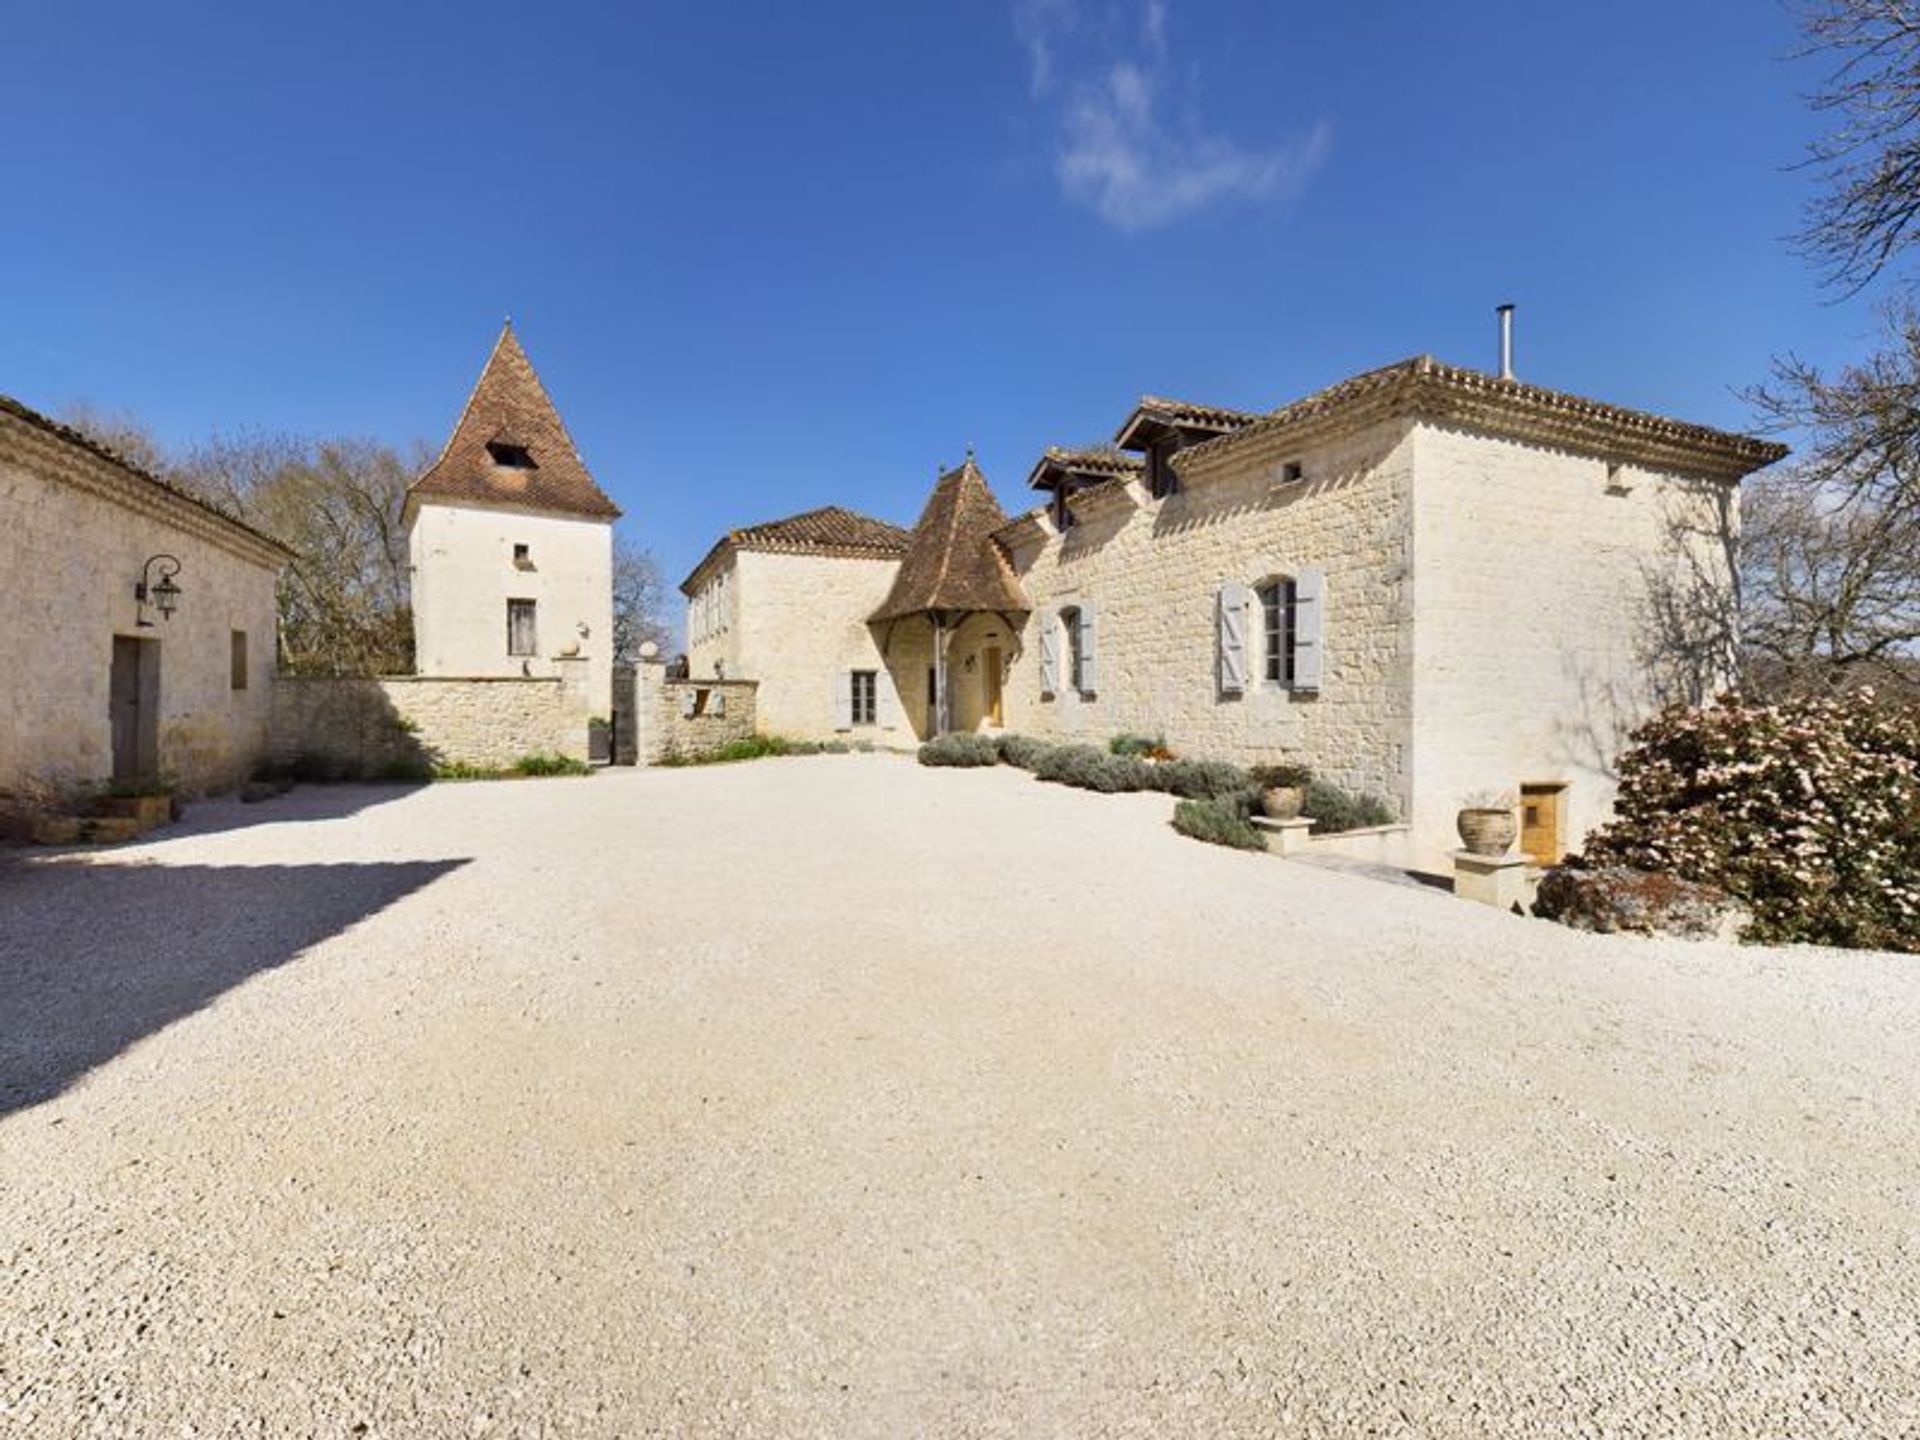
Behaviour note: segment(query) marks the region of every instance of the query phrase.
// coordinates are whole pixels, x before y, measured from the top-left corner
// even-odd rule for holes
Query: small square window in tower
[[[530,545],[525,543],[514,543],[512,547],[512,563],[515,568],[524,571],[532,571],[535,567],[530,557]]]
[[[486,442],[486,450],[495,465],[503,468],[528,470],[538,468],[527,448],[523,445],[496,440]]]

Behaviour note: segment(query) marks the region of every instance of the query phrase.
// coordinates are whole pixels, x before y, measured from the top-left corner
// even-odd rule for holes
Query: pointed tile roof
[[[1032,607],[1006,557],[991,536],[1007,519],[970,454],[962,466],[939,477],[913,532],[910,545],[888,597],[871,618],[879,622],[931,611],[1027,612]]]
[[[617,518],[621,511],[592,479],[509,322],[504,327],[453,431],[437,460],[410,486],[410,497],[505,505],[605,520]]]

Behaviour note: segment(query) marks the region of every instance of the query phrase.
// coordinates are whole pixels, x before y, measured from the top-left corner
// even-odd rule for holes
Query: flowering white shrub
[[[1806,697],[1763,706],[1727,697],[1704,709],[1671,708],[1636,731],[1621,763],[1617,819],[1591,836],[1580,866],[1624,865],[1718,888],[1748,905],[1754,917],[1745,938],[1763,942],[1795,941],[1920,952],[1920,710],[1876,708],[1870,693],[1841,700]]]

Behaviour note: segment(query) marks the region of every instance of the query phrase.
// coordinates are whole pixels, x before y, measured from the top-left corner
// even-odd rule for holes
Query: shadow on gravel
[[[345,818],[375,806],[404,798],[428,787],[424,783],[395,781],[297,785],[293,790],[256,803],[243,803],[235,793],[187,802],[185,818],[142,837],[142,844],[195,835],[208,834],[274,823],[294,823]]]
[[[54,1097],[86,1072],[259,972],[270,970],[468,862],[461,860],[236,867],[129,865],[62,861],[0,865],[0,1117]]]

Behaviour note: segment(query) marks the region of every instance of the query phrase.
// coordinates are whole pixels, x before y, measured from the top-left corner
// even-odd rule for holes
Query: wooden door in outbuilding
[[[157,779],[159,771],[158,736],[160,665],[160,642],[125,636],[114,636],[109,686],[109,700],[113,780],[129,782]]]
[[[1528,784],[1521,788],[1521,848],[1537,865],[1550,866],[1559,863],[1565,853],[1562,838],[1562,803],[1565,786],[1560,784]]]

